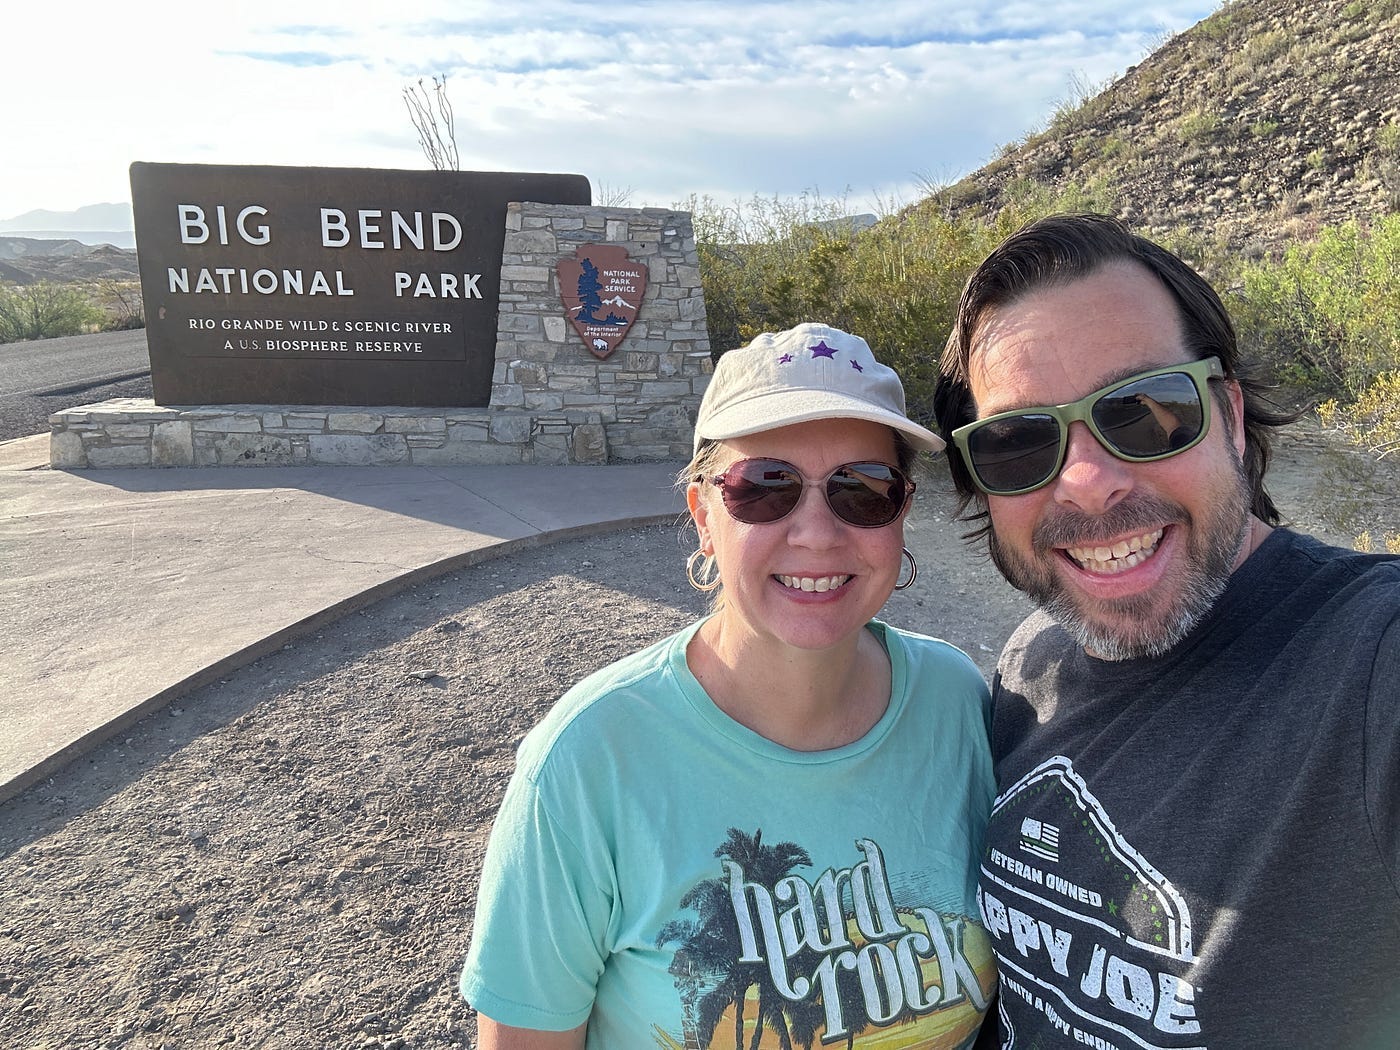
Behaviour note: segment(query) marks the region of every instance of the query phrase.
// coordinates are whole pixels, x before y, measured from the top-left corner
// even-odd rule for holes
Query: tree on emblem
[[[581,260],[582,269],[577,284],[577,292],[580,305],[579,320],[590,323],[599,324],[603,323],[594,316],[594,311],[602,307],[600,292],[602,286],[598,269],[588,257]]]

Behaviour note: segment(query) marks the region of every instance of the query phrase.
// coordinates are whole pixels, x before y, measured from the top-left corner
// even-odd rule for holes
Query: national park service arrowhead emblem
[[[593,244],[578,246],[573,259],[561,259],[557,265],[562,300],[569,319],[591,353],[601,360],[607,358],[621,342],[637,316],[645,293],[648,271],[644,264],[630,260],[624,247],[619,245]]]

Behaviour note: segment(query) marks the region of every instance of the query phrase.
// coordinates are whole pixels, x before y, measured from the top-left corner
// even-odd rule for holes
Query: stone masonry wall
[[[61,411],[51,417],[51,466],[71,469],[132,466],[557,464],[689,459],[695,414],[712,371],[698,261],[689,214],[665,209],[620,209],[523,203],[508,208],[491,401],[486,408],[255,405],[161,406],[147,399],[120,399]],[[566,319],[556,272],[556,263],[591,242],[619,244],[648,268],[648,285],[638,317],[615,352],[602,362],[592,355]]]
[[[496,364],[491,401],[493,408],[517,408],[532,418],[541,442],[556,435],[569,435],[571,461],[689,459],[695,414],[711,370],[704,301],[690,214],[663,209],[618,209],[526,203],[509,205],[503,259]],[[594,242],[625,245],[629,258],[648,266],[648,286],[641,310],[621,346],[605,361],[594,359],[564,315],[555,265],[562,258],[573,258],[576,247]]]

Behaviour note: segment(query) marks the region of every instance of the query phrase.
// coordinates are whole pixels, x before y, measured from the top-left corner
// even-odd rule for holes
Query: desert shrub
[[[102,280],[90,295],[90,299],[103,313],[100,328],[105,331],[119,331],[145,328],[143,299],[139,281]]]
[[[1369,230],[1354,222],[1322,229],[1314,241],[1293,245],[1281,261],[1261,261],[1245,267],[1232,304],[1244,346],[1280,379],[1334,398],[1321,412],[1325,423],[1379,454],[1400,447],[1400,214],[1382,218]]]
[[[825,199],[813,192],[793,198],[755,196],[747,201],[722,203],[709,196],[692,197],[677,206],[692,213],[712,350],[717,354],[745,343],[760,331],[791,326],[787,321],[823,296],[820,281],[831,277],[830,257],[856,234],[856,227],[847,216],[845,198]],[[807,272],[811,253],[819,247],[827,263],[817,266],[822,273]]]
[[[1241,52],[1242,59],[1252,67],[1262,67],[1287,54],[1292,42],[1290,33],[1282,29],[1273,29],[1256,33],[1247,40]]]
[[[1207,111],[1198,109],[1183,116],[1177,123],[1178,132],[1183,142],[1193,142],[1210,138],[1218,132],[1221,126],[1220,115]]]
[[[45,282],[0,288],[0,343],[79,334],[93,329],[102,319],[101,311],[90,303],[85,293],[75,286]]]
[[[878,357],[901,373],[912,415],[928,419],[938,360],[966,277],[994,246],[1029,220],[1057,211],[1114,210],[1103,183],[1056,190],[1025,179],[1008,184],[995,215],[959,214],[943,206],[937,196],[864,229],[838,214],[845,201],[822,202],[810,196],[788,201],[758,198],[743,205],[720,206],[710,199],[691,200],[686,206],[693,212],[712,350],[718,354],[745,343],[762,331],[780,330],[805,321],[824,321],[865,337]]]
[[[1345,405],[1332,398],[1318,406],[1318,414],[1324,426],[1343,435],[1352,442],[1380,457],[1400,453],[1400,371],[1388,371],[1378,375],[1355,401]]]
[[[1377,129],[1374,140],[1374,148],[1362,163],[1366,177],[1376,179],[1381,183],[1387,195],[1389,210],[1400,211],[1400,123],[1392,122]]]

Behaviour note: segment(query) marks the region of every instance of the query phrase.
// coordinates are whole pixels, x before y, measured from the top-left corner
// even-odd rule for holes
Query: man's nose
[[[1132,465],[1112,455],[1098,440],[1083,422],[1076,421],[1068,427],[1066,454],[1061,470],[1053,486],[1054,498],[1061,504],[1073,507],[1084,514],[1101,515],[1130,493],[1134,483]]]

